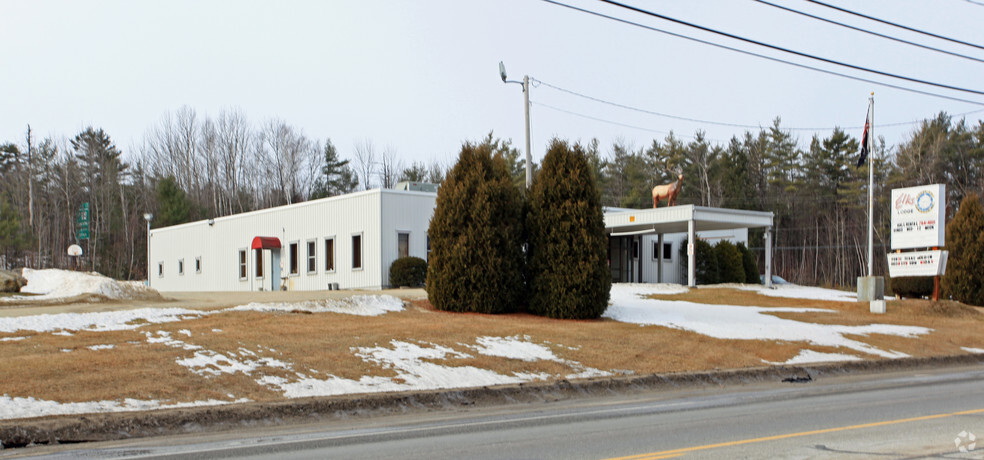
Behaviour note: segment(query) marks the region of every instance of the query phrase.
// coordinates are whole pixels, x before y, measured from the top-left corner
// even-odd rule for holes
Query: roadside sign
[[[84,202],[77,212],[77,218],[76,222],[77,226],[77,232],[76,236],[78,240],[89,239],[89,202]]]

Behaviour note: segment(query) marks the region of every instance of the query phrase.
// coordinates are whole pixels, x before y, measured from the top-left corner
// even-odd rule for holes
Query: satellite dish
[[[507,76],[506,71],[504,65],[502,61],[500,61],[499,66],[499,70],[500,76],[503,82],[506,82]]]
[[[77,244],[73,244],[68,247],[67,252],[68,255],[78,257],[76,256],[81,256],[83,252],[81,247]]]

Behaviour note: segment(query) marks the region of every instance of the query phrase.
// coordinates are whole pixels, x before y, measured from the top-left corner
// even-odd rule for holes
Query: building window
[[[298,242],[293,242],[289,244],[289,271],[290,275],[297,275],[299,272],[298,247]]]
[[[183,259],[179,259],[178,262],[178,273],[179,275],[183,275],[184,273],[184,261]]]
[[[632,258],[634,259],[638,259],[639,257],[639,242],[634,240],[632,243]]]
[[[666,260],[672,260],[672,243],[664,243],[663,246],[663,259]]]
[[[158,265],[158,275],[159,277],[163,277],[164,273],[164,266],[163,262],[159,262]]]
[[[352,269],[362,269],[362,234],[352,235]]]
[[[311,240],[307,242],[307,273],[312,274],[316,273],[316,240]]]
[[[398,235],[398,257],[400,258],[409,257],[409,240],[410,234],[405,232],[399,232]]]
[[[263,278],[264,274],[263,269],[263,249],[257,249],[255,259],[255,274],[256,278]]]
[[[335,269],[335,259],[334,242],[334,238],[325,238],[325,272],[333,272]]]
[[[196,274],[201,274],[202,272],[202,265],[201,256],[197,256],[195,260],[195,264]]]
[[[247,277],[247,255],[245,249],[238,250],[239,268],[239,279],[244,281]]]

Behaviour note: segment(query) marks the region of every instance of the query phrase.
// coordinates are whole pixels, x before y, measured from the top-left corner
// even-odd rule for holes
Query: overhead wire
[[[864,67],[814,55],[759,41],[711,28],[674,18],[613,0],[598,0],[604,3],[670,22],[728,38],[797,56],[859,71],[910,82],[978,95],[984,95],[984,91],[967,88],[920,79]]]
[[[588,100],[603,104],[650,115],[684,121],[710,125],[754,129],[762,129],[764,125],[755,125],[713,121],[686,117],[668,114],[610,101],[554,85],[532,77],[530,82],[536,86],[544,86],[568,94]],[[832,127],[785,127],[781,129],[792,131],[826,131],[836,129]],[[904,126],[919,124],[922,120],[902,122],[879,124],[881,128]],[[984,109],[972,111],[953,115],[958,117],[980,112],[984,112]],[[845,130],[860,130],[864,126],[840,127]],[[589,118],[591,116],[568,112],[572,114]],[[546,105],[539,102],[539,105]],[[555,110],[562,111],[560,108]],[[626,127],[638,128],[633,126]]]
[[[899,28],[909,31],[956,43],[984,50],[984,46],[979,45],[951,38],[899,24],[857,12],[833,5],[816,0],[806,0],[809,2],[848,14],[864,18],[873,21]]]
[[[983,102],[935,93],[851,75],[794,62],[716,43],[676,33],[598,12],[563,3],[556,0],[541,0],[546,3],[614,21],[690,41],[763,59],[792,66],[862,82],[912,93],[982,106],[984,106]]]
[[[853,30],[863,33],[898,42],[925,49],[958,57],[965,59],[984,63],[984,59],[974,57],[926,45],[879,33],[826,18],[777,4],[764,0],[752,0],[765,5],[766,5],[792,13]]]

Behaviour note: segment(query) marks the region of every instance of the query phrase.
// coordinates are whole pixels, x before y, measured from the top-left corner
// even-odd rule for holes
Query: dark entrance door
[[[609,261],[613,282],[633,282],[632,261],[632,247],[633,241],[632,237],[621,236],[619,237],[609,237],[609,252],[608,250]]]

